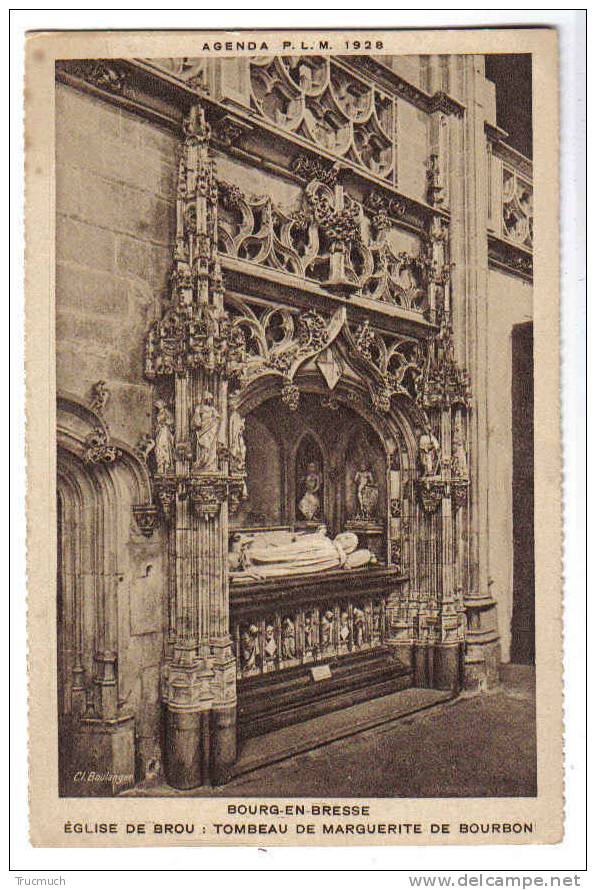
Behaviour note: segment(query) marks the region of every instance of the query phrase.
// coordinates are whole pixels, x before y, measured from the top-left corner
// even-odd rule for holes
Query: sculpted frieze
[[[249,195],[236,185],[219,180],[218,251],[222,254],[318,282],[331,289],[341,285],[368,298],[424,314],[428,304],[428,287],[432,270],[431,253],[425,239],[416,255],[395,247],[393,215],[397,209],[389,202],[371,198],[365,207],[342,189],[338,191],[319,179],[312,179],[306,186],[298,206],[283,207],[275,203],[269,195]]]

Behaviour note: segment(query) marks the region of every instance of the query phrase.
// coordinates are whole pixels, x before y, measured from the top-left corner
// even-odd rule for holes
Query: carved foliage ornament
[[[101,89],[118,94],[122,93],[129,77],[129,71],[113,60],[105,59],[85,60],[75,63],[69,64],[68,69],[69,73]]]
[[[162,319],[154,323],[147,338],[145,357],[145,375],[150,379],[160,376],[176,374],[182,375],[193,369],[203,368],[210,371],[218,371],[226,376],[233,375],[236,366],[242,363],[244,355],[244,342],[241,331],[233,327],[227,315],[210,307],[179,303],[167,311]]]
[[[293,172],[304,179],[308,182],[317,180],[328,186],[333,186],[337,182],[341,168],[340,164],[336,162],[332,165],[327,164],[322,160],[318,158],[303,154],[299,154],[291,164]]]
[[[107,463],[112,463],[122,456],[122,450],[111,444],[107,431],[97,428],[88,435],[85,441],[85,445],[84,456],[85,462],[92,464]]]

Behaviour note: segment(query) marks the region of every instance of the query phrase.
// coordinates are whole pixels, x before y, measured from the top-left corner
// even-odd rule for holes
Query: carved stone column
[[[217,256],[217,185],[214,164],[209,152],[210,128],[200,107],[192,108],[186,124],[178,187],[176,244],[172,280],[172,304],[148,334],[145,374],[160,386],[155,439],[156,472],[154,476],[155,493],[168,527],[168,562],[170,602],[170,636],[162,676],[165,729],[165,764],[168,781],[177,788],[188,788],[223,780],[235,757],[235,664],[229,633],[228,581],[227,573],[228,501],[244,483],[243,466],[230,474],[228,432],[228,381],[241,345],[223,308],[223,284]]]
[[[488,201],[485,121],[489,115],[482,57],[472,55],[459,57],[458,63],[466,114],[454,127],[453,138],[456,142],[456,151],[452,153],[451,186],[451,250],[454,263],[454,291],[453,322],[456,354],[464,361],[470,372],[472,397],[468,431],[470,466],[469,510],[457,520],[461,523],[460,532],[468,542],[464,588],[467,623],[465,667],[465,684],[471,688],[483,688],[497,684],[500,651],[495,601],[491,592],[488,531],[488,418],[487,414],[488,362],[488,274],[487,231]]]
[[[436,313],[440,326],[439,332],[429,344],[427,360],[419,383],[418,402],[428,418],[428,429],[422,431],[419,442],[421,475],[418,480],[418,492],[421,505],[428,518],[431,554],[425,570],[429,576],[430,608],[426,617],[428,644],[432,646],[432,665],[428,667],[427,683],[437,688],[458,690],[461,684],[461,658],[465,635],[464,608],[461,587],[461,519],[457,514],[467,497],[468,485],[466,447],[461,427],[469,401],[469,383],[466,371],[455,361],[451,323],[450,265],[447,249],[447,226],[437,217],[431,227],[431,286],[436,292]],[[457,462],[452,448],[455,417],[458,423]]]

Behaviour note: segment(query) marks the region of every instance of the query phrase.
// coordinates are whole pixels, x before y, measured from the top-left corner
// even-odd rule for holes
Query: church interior
[[[57,597],[59,752],[62,795],[118,794],[154,780],[180,790],[226,786],[245,742],[322,715],[413,689],[437,690],[449,696],[494,689],[502,661],[533,662],[532,461],[532,161],[520,153],[496,118],[503,66],[479,56],[309,56],[66,61],[56,66],[57,202]],[[74,777],[90,767],[106,776],[90,788]]]

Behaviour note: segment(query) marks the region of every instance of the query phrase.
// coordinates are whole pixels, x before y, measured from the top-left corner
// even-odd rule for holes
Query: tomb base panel
[[[328,664],[330,676],[320,680],[314,680],[309,666],[303,665],[298,668],[242,682],[238,687],[238,737],[243,739],[262,734],[336,710],[408,688],[412,685],[412,672],[397,658],[390,647],[381,647],[374,650],[318,663],[318,667]]]

